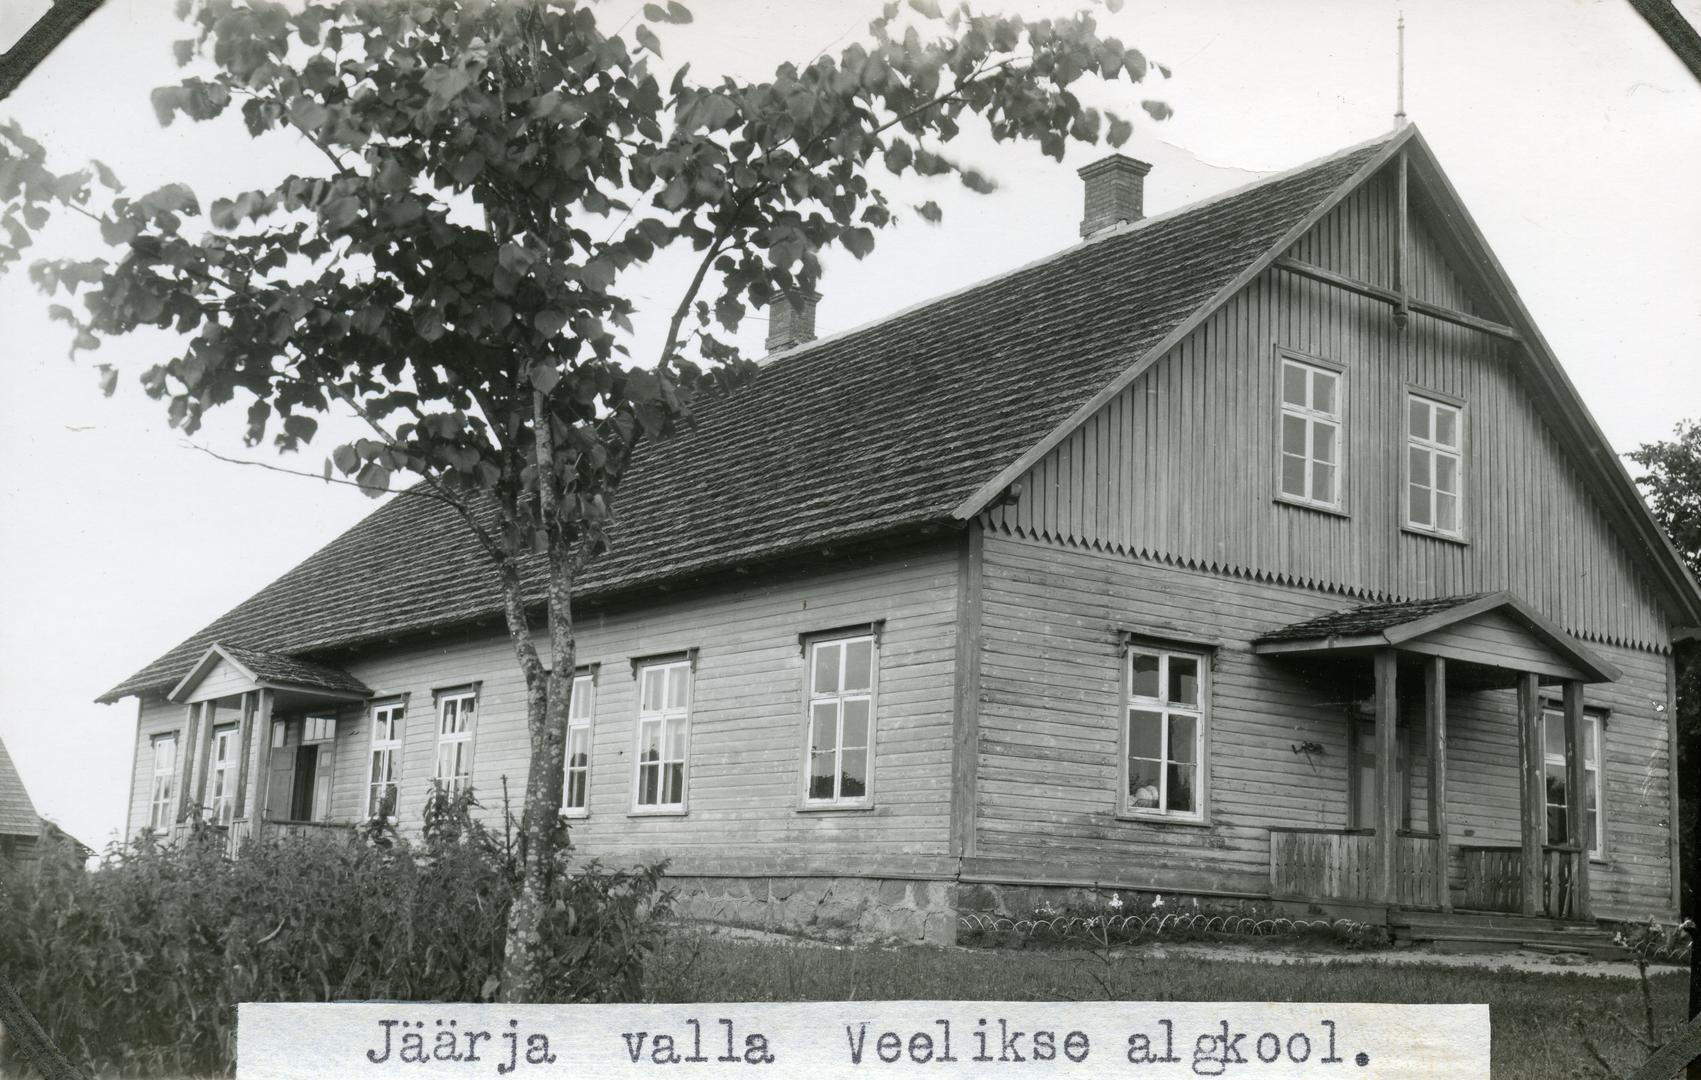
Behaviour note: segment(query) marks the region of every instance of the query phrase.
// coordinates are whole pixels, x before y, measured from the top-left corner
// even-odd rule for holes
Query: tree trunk
[[[82,1080],[81,1074],[54,1044],[24,1004],[2,972],[0,972],[0,1030],[14,1045],[23,1063],[48,1080]]]
[[[509,913],[500,999],[508,1003],[547,1000],[550,991],[544,983],[542,964],[546,954],[539,933],[560,851],[566,847],[567,827],[561,815],[566,743],[575,658],[575,645],[571,610],[572,562],[570,553],[551,550],[547,608],[551,661],[546,673],[539,664],[528,682],[528,725],[530,752],[520,832],[521,883]]]
[[[550,995],[545,979],[546,950],[540,930],[560,852],[566,847],[567,827],[561,815],[564,761],[575,660],[575,644],[571,599],[577,565],[576,532],[563,524],[551,436],[553,422],[545,395],[534,393],[532,401],[536,440],[534,446],[539,514],[548,544],[547,618],[551,664],[544,670],[530,639],[530,626],[524,609],[523,584],[513,559],[506,564],[503,581],[509,631],[527,679],[529,758],[520,833],[520,883],[509,913],[500,990],[501,1001],[513,1003],[547,1000]]]

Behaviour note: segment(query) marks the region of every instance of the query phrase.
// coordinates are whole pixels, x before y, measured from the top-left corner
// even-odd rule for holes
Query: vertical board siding
[[[1478,332],[1417,315],[1399,332],[1386,304],[1274,269],[1258,278],[1029,471],[1018,503],[992,510],[993,523],[1041,538],[1076,542],[1197,567],[1375,597],[1419,598],[1509,588],[1585,640],[1656,649],[1669,647],[1669,629],[1656,594],[1591,494],[1569,451],[1538,414],[1516,375],[1517,349]],[[1278,347],[1316,356],[1346,368],[1344,517],[1278,503]],[[1407,387],[1432,390],[1465,401],[1463,544],[1402,531]],[[1392,187],[1382,182],[1367,184],[1294,246],[1294,256],[1382,285],[1391,283]],[[1469,310],[1469,297],[1419,219],[1408,261],[1417,296]],[[1117,464],[1084,471],[1078,463],[1088,446]]]
[[[1007,531],[988,531],[985,543],[976,841],[978,856],[1001,865],[1015,862],[1062,879],[1114,881],[1182,891],[1191,888],[1256,893],[1269,891],[1270,827],[1348,827],[1348,706],[1356,691],[1341,680],[1249,651],[1253,640],[1277,627],[1339,608],[1339,598],[1319,591],[1132,560],[1118,553],[1027,539]],[[1178,635],[1218,640],[1211,671],[1208,826],[1125,821],[1116,816],[1121,709],[1121,629],[1161,634],[1168,628]],[[1605,646],[1602,653],[1626,672],[1618,683],[1587,688],[1588,705],[1613,710],[1605,738],[1608,862],[1594,867],[1592,886],[1598,915],[1629,918],[1670,909],[1669,782],[1662,715],[1653,709],[1664,697],[1664,658],[1639,650]],[[1518,842],[1516,712],[1511,691],[1462,692],[1449,693],[1449,817],[1452,844]],[[1425,819],[1428,766],[1421,740],[1421,711],[1410,698],[1420,684],[1402,677],[1415,827]],[[1320,754],[1295,751],[1307,741],[1322,745]]]

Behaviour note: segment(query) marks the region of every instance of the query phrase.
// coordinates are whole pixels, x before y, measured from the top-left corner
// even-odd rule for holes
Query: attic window
[[[1284,500],[1334,510],[1341,509],[1341,474],[1344,462],[1341,443],[1343,371],[1283,355],[1281,362],[1280,466],[1279,492]]]

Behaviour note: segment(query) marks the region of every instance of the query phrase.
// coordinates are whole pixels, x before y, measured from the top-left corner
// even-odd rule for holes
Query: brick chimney
[[[1113,154],[1077,170],[1084,183],[1084,214],[1079,233],[1085,238],[1122,223],[1136,221],[1143,217],[1143,179],[1151,169],[1151,164],[1120,154]]]
[[[771,355],[797,346],[815,339],[816,308],[822,296],[814,291],[788,290],[768,304],[769,326],[765,345]]]

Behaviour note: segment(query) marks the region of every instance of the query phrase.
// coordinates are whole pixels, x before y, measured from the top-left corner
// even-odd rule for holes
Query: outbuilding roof
[[[0,740],[0,835],[17,835],[36,836],[41,828],[41,821],[3,742]]]

